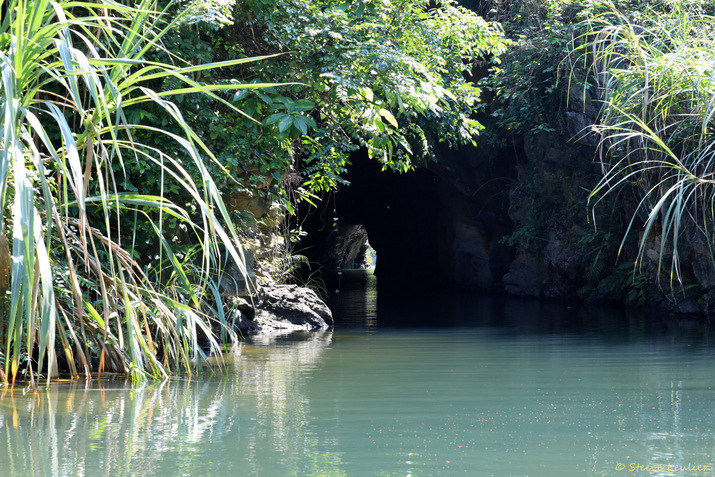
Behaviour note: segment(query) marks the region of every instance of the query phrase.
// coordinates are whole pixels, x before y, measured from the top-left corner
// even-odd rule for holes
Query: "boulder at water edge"
[[[331,311],[313,290],[295,285],[274,285],[261,287],[255,303],[255,313],[250,323],[242,322],[242,331],[264,332],[277,331],[302,331],[325,330],[333,325],[333,319]]]

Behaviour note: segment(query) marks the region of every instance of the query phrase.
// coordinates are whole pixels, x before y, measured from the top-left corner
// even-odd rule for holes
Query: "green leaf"
[[[301,99],[295,102],[295,111],[300,112],[306,112],[311,110],[315,108],[315,103],[312,101],[308,99]]]
[[[395,129],[399,129],[399,126],[396,119],[392,113],[386,109],[383,108],[379,110],[379,114],[389,122]]]
[[[304,117],[300,116],[297,116],[293,117],[293,126],[295,126],[303,135],[307,134],[308,130],[306,122]]]
[[[261,93],[257,91],[256,94],[263,102],[269,105],[272,105],[273,103],[273,99],[269,96],[265,94]]]
[[[373,102],[374,96],[372,89],[365,87],[359,89],[359,91],[361,96],[365,98],[368,102]]]
[[[284,113],[274,113],[266,118],[263,123],[263,124],[268,126],[274,124],[278,122],[288,116]]]
[[[292,125],[293,123],[293,119],[292,117],[288,115],[283,115],[285,116],[279,120],[278,124],[279,132],[282,133],[286,132]]]

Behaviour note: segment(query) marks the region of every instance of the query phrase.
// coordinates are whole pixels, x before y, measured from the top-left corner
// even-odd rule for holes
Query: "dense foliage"
[[[220,269],[217,243],[221,243],[234,260],[241,264],[240,252],[233,247],[237,236],[207,166],[213,156],[169,97],[197,92],[215,98],[215,87],[200,85],[193,77],[211,68],[236,65],[248,60],[233,60],[220,65],[178,65],[148,61],[146,54],[159,46],[162,38],[181,17],[171,18],[155,10],[152,0],[130,6],[110,1],[91,3],[12,0],[1,3],[4,15],[0,24],[0,109],[3,118],[0,136],[0,257],[3,286],[9,285],[9,301],[0,320],[0,383],[14,382],[22,372],[31,381],[38,372],[50,378],[60,360],[72,375],[90,375],[94,369],[129,373],[134,377],[165,377],[180,370],[192,372],[206,356],[201,339],[214,351],[219,349],[211,327],[221,326],[221,303],[211,274]],[[127,164],[140,161],[147,164],[161,176],[161,187],[149,194],[135,193],[128,182]],[[193,239],[192,257],[175,254],[171,234],[165,230],[165,218],[172,217]],[[136,234],[131,219],[144,221],[156,244],[154,266],[150,267],[134,246],[148,238]],[[182,149],[184,161],[137,139],[147,130]],[[131,113],[151,103],[162,114],[161,121],[150,123]],[[167,191],[173,187],[192,199],[192,208],[173,201]],[[159,91],[152,86],[170,77],[176,87]],[[161,127],[172,122],[172,132]]]
[[[421,1],[382,1],[362,2],[249,0],[239,10],[236,18],[251,18],[241,28],[262,31],[263,48],[291,53],[253,68],[253,73],[265,82],[279,78],[297,78],[307,86],[296,90],[297,97],[317,105],[306,122],[299,117],[293,120],[285,115],[291,111],[283,105],[265,119],[265,124],[277,124],[278,133],[291,131],[309,136],[298,152],[310,185],[318,190],[333,187],[349,153],[357,147],[365,147],[370,155],[383,163],[386,168],[405,171],[434,157],[435,144],[442,142],[452,145],[471,143],[481,127],[471,116],[479,97],[479,89],[468,80],[473,65],[502,52],[505,45],[499,28],[449,1],[444,1],[430,9]]]
[[[415,0],[358,2],[283,0],[250,0],[233,4],[232,21],[218,29],[214,23],[198,22],[194,30],[174,32],[172,48],[209,55],[214,60],[279,53],[283,55],[245,67],[216,71],[214,79],[226,82],[293,82],[289,86],[235,94],[228,100],[260,122],[251,121],[218,105],[195,108],[197,122],[201,121],[209,141],[228,168],[236,171],[245,187],[268,182],[277,183],[290,171],[303,175],[305,191],[318,192],[334,189],[340,182],[351,152],[361,147],[391,170],[405,171],[434,158],[434,146],[441,142],[454,145],[472,142],[481,127],[471,116],[479,99],[479,89],[468,80],[474,63],[496,58],[506,47],[499,27],[446,0],[428,9],[425,3]]]
[[[668,8],[642,12],[622,11],[610,4],[610,11],[590,19],[584,47],[578,50],[590,66],[603,100],[603,106],[597,127],[602,139],[600,145],[605,176],[591,196],[598,198],[621,192],[623,188],[635,188],[639,200],[627,231],[645,224],[640,235],[640,256],[642,260],[647,244],[657,244],[659,257],[658,270],[668,263],[670,280],[680,279],[679,244],[687,232],[712,252],[713,236],[713,178],[715,159],[712,133],[715,98],[715,17],[705,13],[714,6],[701,2],[672,2]]]
[[[226,253],[242,266],[235,221],[223,198],[237,191],[278,197],[290,208],[286,182],[290,173],[302,174],[297,191],[305,197],[337,187],[352,152],[361,147],[387,168],[403,172],[434,158],[435,145],[471,142],[481,126],[472,117],[480,90],[467,80],[476,62],[496,59],[506,46],[499,28],[446,0],[430,6],[418,1],[349,2],[261,0],[178,3],[141,0],[137,5],[106,0],[93,3],[10,0],[2,3],[0,54],[2,73],[3,148],[0,157],[0,198],[3,231],[13,238],[5,249],[0,235],[0,265],[9,281],[9,309],[0,321],[0,382],[14,382],[20,375],[33,381],[38,373],[51,377],[59,365],[75,376],[100,371],[128,372],[135,377],[164,377],[180,371],[193,372],[209,351],[218,353],[217,328],[230,335],[216,282]],[[261,61],[235,59],[261,56]]]

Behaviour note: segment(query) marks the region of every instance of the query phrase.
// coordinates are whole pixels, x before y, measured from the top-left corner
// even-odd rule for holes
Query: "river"
[[[652,476],[715,475],[715,351],[710,330],[701,323],[685,324],[621,311],[502,298],[459,295],[382,293],[371,275],[353,272],[341,278],[340,293],[330,299],[337,323],[333,332],[252,337],[229,355],[224,371],[197,378],[131,386],[118,379],[55,383],[38,394],[0,388],[0,476],[148,476],[594,476],[643,475]]]

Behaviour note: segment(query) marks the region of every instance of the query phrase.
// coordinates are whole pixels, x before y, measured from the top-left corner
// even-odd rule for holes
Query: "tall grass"
[[[611,194],[622,193],[625,188],[634,188],[638,197],[636,210],[628,226],[626,237],[641,227],[639,245],[641,264],[647,249],[655,247],[658,252],[658,271],[668,271],[671,286],[681,278],[679,250],[684,234],[701,233],[701,237],[712,249],[713,237],[715,166],[715,138],[712,131],[715,112],[715,18],[701,13],[696,3],[674,2],[668,11],[647,10],[632,19],[608,3],[599,1],[608,11],[591,21],[589,32],[578,40],[583,46],[575,49],[591,67],[603,104],[597,131],[601,134],[600,153],[604,176],[590,196],[595,205]]]
[[[0,383],[13,383],[22,374],[33,383],[40,374],[49,378],[56,373],[58,360],[75,376],[107,371],[128,373],[137,380],[146,377],[162,378],[178,372],[195,373],[208,351],[220,352],[212,331],[222,303],[211,280],[222,244],[235,262],[243,263],[235,231],[205,162],[214,158],[171,99],[174,95],[201,92],[221,101],[217,90],[244,87],[201,85],[192,79],[197,72],[252,60],[246,59],[194,66],[163,64],[144,60],[147,51],[161,47],[161,40],[181,18],[157,11],[154,0],[131,2],[108,0],[78,1],[0,0],[0,69],[2,77],[0,85],[0,227],[8,239],[7,260],[11,259],[8,311],[0,319]],[[194,201],[192,211],[172,202],[163,192],[155,196],[141,195],[123,189],[122,166],[129,156],[152,162],[166,180],[179,185]],[[148,268],[131,246],[138,239],[125,224],[127,215],[147,219],[160,244],[156,253],[170,266],[163,274]],[[127,110],[151,101],[180,127],[180,135],[149,124],[129,123]],[[160,134],[182,146],[200,177],[190,174],[182,161],[137,141],[137,133],[143,130]],[[176,253],[163,227],[166,216],[180,221],[198,245],[190,260]],[[153,87],[169,77],[180,87],[158,92]]]

